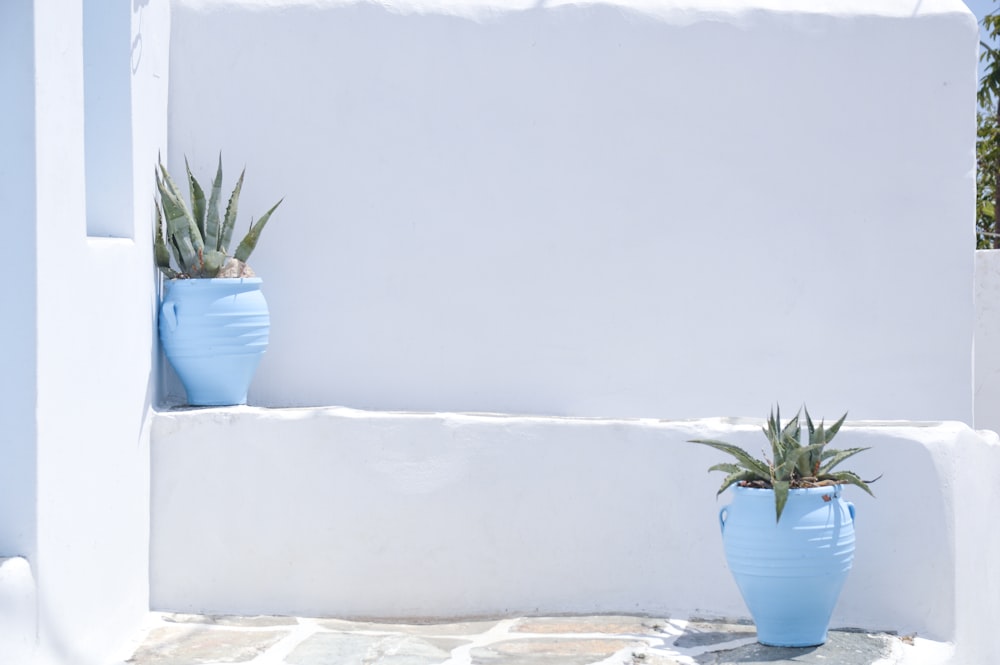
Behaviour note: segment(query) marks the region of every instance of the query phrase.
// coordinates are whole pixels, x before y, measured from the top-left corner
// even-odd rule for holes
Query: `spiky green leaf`
[[[191,211],[202,238],[206,238],[205,217],[205,192],[191,172],[187,158],[185,157],[185,167],[189,185],[191,204]]]
[[[201,232],[178,187],[164,166],[161,162],[159,166],[162,177],[162,183],[164,186],[161,190],[162,197],[170,200],[173,205],[177,206],[182,213],[189,225],[190,240],[196,251],[201,252],[203,248],[203,239]],[[165,208],[164,212],[169,218],[169,214]]]
[[[245,174],[245,167],[240,175],[236,184],[230,196],[222,225],[221,235],[219,241],[219,250],[227,254],[229,248],[237,214],[238,204]]]
[[[807,466],[811,453],[822,450],[823,444],[811,444],[811,445],[800,447],[786,457],[780,466],[776,466],[775,475],[778,481],[788,482],[793,480],[793,471],[797,470],[804,462]],[[799,475],[803,476],[812,475],[808,472]]]
[[[798,441],[800,437],[800,432],[799,413],[797,413],[792,419],[791,418],[782,430],[782,436],[788,436]],[[780,419],[779,421],[779,427],[780,425]]]
[[[183,195],[179,188],[169,174],[165,166],[160,161],[159,166],[160,173],[162,177],[162,183],[170,194],[177,200],[183,202]]]
[[[732,444],[716,440],[704,439],[690,440],[691,442],[709,446],[733,456],[748,470],[754,472],[760,480],[770,481],[770,471],[768,467],[741,448]]]
[[[825,442],[828,443],[832,441],[841,428],[847,417],[846,411],[827,431]]]
[[[273,213],[282,202],[282,198],[264,214],[256,223],[252,224],[247,234],[239,244],[233,256],[240,261],[246,262],[249,257],[256,247],[261,232]]]
[[[849,471],[840,471],[821,475],[820,480],[832,480],[839,483],[855,485],[874,497],[873,493],[867,483],[875,481],[864,481],[856,473]],[[877,478],[873,480],[879,480]]]
[[[720,463],[712,466],[708,469],[709,472],[716,471],[722,471],[728,473],[735,473],[747,470],[742,466],[738,464],[728,463]]]
[[[224,251],[220,246],[221,230],[221,221],[219,209],[222,185],[222,166],[221,153],[220,151],[216,176],[213,182],[206,215],[205,236],[205,243],[207,248]]]
[[[862,448],[857,448],[841,450],[828,450],[824,452],[823,457],[827,462],[820,467],[820,473],[829,473],[839,464],[850,457],[856,454],[869,449],[866,447]]]
[[[786,481],[781,480],[773,482],[772,487],[775,496],[776,522],[779,522],[782,513],[787,502],[789,491],[789,483]]]
[[[744,481],[751,481],[759,479],[753,471],[745,470],[741,470],[732,473],[726,477],[722,484],[717,492],[717,496],[721,495],[724,491],[734,484]]]
[[[196,240],[200,241],[190,213],[183,204],[182,200],[178,200],[164,180],[159,181],[163,213],[166,219],[167,235],[177,249],[180,258],[179,263],[182,271],[192,274],[200,270],[200,257],[201,251]],[[191,233],[193,227],[196,233]]]
[[[178,274],[172,268],[170,264],[170,252],[167,247],[164,239],[163,230],[163,217],[159,204],[156,205],[156,218],[154,242],[154,256],[155,264],[164,275],[171,279],[175,278]]]
[[[219,251],[213,250],[204,253],[204,265],[203,271],[206,277],[215,277],[223,266],[226,260],[226,255]]]

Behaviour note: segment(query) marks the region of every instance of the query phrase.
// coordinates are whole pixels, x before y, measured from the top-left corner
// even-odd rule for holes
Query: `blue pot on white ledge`
[[[184,385],[189,404],[199,406],[238,405],[246,404],[249,385],[268,343],[270,322],[267,304],[261,289],[262,279],[254,277],[245,278],[175,279],[164,282],[166,290],[159,317],[159,334],[166,356]]]
[[[854,505],[841,499],[841,485],[790,490],[779,522],[775,518],[775,499],[773,490],[733,486],[733,501],[720,510],[719,516],[727,562],[756,625],[759,642],[766,645],[788,647],[816,646],[825,643],[833,610],[853,562],[855,544]]]

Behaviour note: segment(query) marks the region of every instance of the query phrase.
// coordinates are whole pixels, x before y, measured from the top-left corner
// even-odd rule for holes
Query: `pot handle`
[[[167,323],[168,328],[172,331],[176,330],[177,326],[177,322],[176,303],[169,301],[162,304],[161,315]]]
[[[851,502],[845,502],[846,504],[851,517],[852,523],[855,521],[855,505]]]
[[[720,531],[724,534],[725,523],[728,518],[728,506],[725,506],[719,510],[719,515]]]

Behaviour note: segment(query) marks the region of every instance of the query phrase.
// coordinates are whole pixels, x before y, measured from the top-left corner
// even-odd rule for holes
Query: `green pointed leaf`
[[[780,521],[780,518],[786,504],[788,498],[789,488],[789,483],[785,481],[776,481],[772,486],[775,496],[776,518],[776,523]]]
[[[203,248],[203,238],[196,222],[186,203],[178,187],[169,174],[161,162],[160,169],[162,177],[161,200],[169,199],[172,205],[177,207],[184,216],[190,227],[190,240],[196,251],[200,252]],[[165,206],[164,212],[169,220],[170,215]]]
[[[709,472],[716,471],[722,471],[728,474],[741,472],[746,470],[745,468],[737,464],[729,463],[720,463],[712,466],[708,469]]]
[[[721,495],[724,491],[734,484],[743,481],[752,481],[758,479],[754,472],[747,470],[740,470],[742,471],[735,472],[726,477],[717,493],[717,496]]]
[[[218,248],[221,252],[228,253],[229,248],[237,214],[238,203],[245,175],[245,167],[240,175],[238,180],[229,199],[223,221],[221,235]]]
[[[790,420],[788,422],[782,431],[782,435],[794,435],[793,438],[798,439],[800,435],[799,415],[798,411],[795,416]]]
[[[177,244],[169,234],[169,229],[166,238],[166,243],[177,265],[183,267],[184,265],[183,257]],[[161,208],[161,201],[154,201],[157,214],[157,225],[162,229],[164,225],[164,217]],[[154,174],[158,192],[160,192],[162,198],[165,185],[162,180],[158,169],[154,167]],[[155,249],[155,238],[154,240],[154,251]],[[163,235],[161,230],[161,237]]]
[[[156,218],[154,242],[154,258],[156,266],[170,279],[175,278],[177,274],[172,268],[170,264],[170,254],[165,242],[163,232],[163,216],[159,205],[157,203],[156,208]]]
[[[776,467],[775,474],[776,480],[788,482],[792,480],[793,471],[798,469],[804,459],[807,465],[809,456],[813,451],[822,450],[823,444],[810,444],[812,445],[798,448],[784,460],[780,467]],[[808,473],[804,475],[812,475]]]
[[[201,235],[204,240],[205,237],[205,196],[204,191],[191,172],[187,158],[185,157],[185,165],[189,186],[191,202],[191,212]]]
[[[192,228],[196,229],[189,211],[183,206],[183,202],[176,199],[165,182],[160,180],[161,203],[166,220],[167,234],[177,249],[180,257],[179,263],[183,271],[192,274],[200,269],[200,258],[201,250],[194,241],[198,233],[192,234]]]
[[[762,480],[768,481],[770,478],[770,470],[768,467],[745,451],[737,446],[720,441],[705,439],[691,440],[689,442],[696,443],[709,446],[721,451],[729,454],[736,458],[744,467],[753,472]]]
[[[162,183],[172,196],[175,199],[183,203],[183,195],[178,187],[169,174],[164,165],[160,161],[159,166],[160,172],[162,176]]]
[[[252,224],[250,229],[237,248],[234,257],[241,261],[246,262],[249,257],[256,247],[261,232],[268,221],[272,214],[283,201],[283,198],[273,206],[254,224]]]
[[[854,449],[836,450],[828,450],[824,452],[823,458],[828,461],[820,467],[820,473],[825,474],[830,472],[839,464],[850,457],[858,453],[870,449],[868,448],[852,448]]]
[[[839,483],[855,485],[874,497],[874,496],[867,482],[874,482],[877,478],[872,481],[864,481],[855,473],[848,471],[833,472],[819,477],[823,480],[833,480]]]
[[[205,244],[208,248],[222,251],[226,251],[219,246],[221,235],[221,222],[219,209],[223,175],[222,170],[221,151],[219,157],[217,172],[213,183],[206,214],[205,233]]]
[[[845,412],[838,421],[835,422],[827,431],[825,442],[827,443],[831,442],[838,432],[845,421],[848,414]]]
[[[226,255],[220,251],[212,250],[204,254],[204,265],[203,272],[208,277],[216,277],[226,260]]]

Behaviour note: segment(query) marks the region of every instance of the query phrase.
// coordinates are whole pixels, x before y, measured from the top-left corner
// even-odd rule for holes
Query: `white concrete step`
[[[717,515],[729,497],[714,498],[722,475],[706,473],[709,466],[726,460],[716,451],[686,442],[694,438],[722,438],[758,455],[766,444],[759,420],[713,418],[689,421],[598,419],[480,414],[371,412],[337,407],[288,409],[239,407],[164,411],[155,415],[152,430],[151,609],[198,613],[401,618],[433,618],[551,613],[746,616],[746,611],[725,564]],[[873,487],[877,500],[850,486],[844,496],[856,504],[858,541],[855,562],[834,616],[834,625],[894,630],[947,642],[955,635],[957,605],[975,601],[973,617],[991,615],[981,584],[959,572],[984,570],[976,552],[989,552],[996,538],[971,516],[1000,513],[1000,496],[986,495],[989,485],[965,477],[990,478],[1000,473],[1000,447],[960,423],[881,423],[848,421],[835,442],[836,448],[871,447],[845,465],[868,479],[886,473]]]

